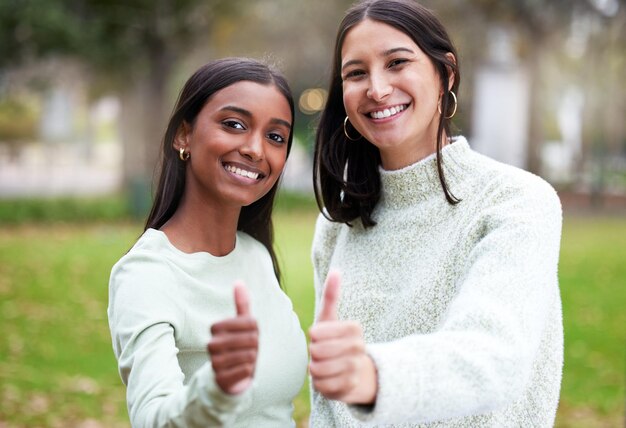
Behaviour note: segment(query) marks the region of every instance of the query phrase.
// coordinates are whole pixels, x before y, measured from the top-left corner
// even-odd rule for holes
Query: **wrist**
[[[366,406],[373,406],[376,401],[378,386],[377,370],[374,362],[368,354],[363,354],[358,377],[359,381],[353,391],[353,399],[349,401],[352,404]]]

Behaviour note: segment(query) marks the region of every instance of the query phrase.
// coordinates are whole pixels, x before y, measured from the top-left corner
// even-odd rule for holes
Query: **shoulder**
[[[112,268],[111,276],[124,275],[130,272],[136,273],[143,272],[151,276],[155,273],[160,275],[170,270],[167,267],[169,263],[167,252],[162,243],[157,230],[149,229],[142,234],[142,235],[135,244]]]
[[[338,234],[343,224],[329,220],[326,216],[324,212],[321,212],[318,216],[316,221],[313,242],[313,247],[322,247],[330,245],[334,245]]]
[[[474,151],[473,156],[479,168],[476,181],[473,186],[488,207],[509,209],[514,206],[535,211],[550,212],[554,215],[561,216],[561,203],[556,191],[549,183],[539,176],[520,168],[499,162]]]
[[[252,253],[267,254],[269,257],[269,253],[266,247],[259,241],[250,235],[245,232],[241,231],[237,231],[237,245],[239,245],[243,251],[248,253]]]
[[[161,295],[175,295],[175,287],[177,283],[174,273],[171,267],[172,260],[159,235],[160,232],[150,229],[142,235],[128,253],[123,256],[112,268],[109,283],[109,288],[112,296],[123,298],[133,299],[143,296],[155,298]]]
[[[255,238],[245,232],[239,231],[237,233],[237,245],[239,249],[238,253],[239,257],[246,258],[245,263],[250,263],[250,260],[262,260],[271,264],[272,265],[271,256],[266,246]]]
[[[265,245],[250,235],[241,231],[237,231],[237,250],[234,261],[239,262],[243,265],[248,266],[252,269],[257,269],[264,274],[273,277],[275,277],[273,263],[270,253]]]

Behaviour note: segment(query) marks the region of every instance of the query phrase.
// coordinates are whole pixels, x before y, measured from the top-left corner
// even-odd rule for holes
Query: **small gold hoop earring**
[[[181,147],[179,150],[179,158],[183,161],[187,161],[190,157],[190,153],[186,152],[185,153],[185,149]]]
[[[451,94],[454,102],[454,108],[452,112],[449,116],[445,116],[444,118],[447,119],[451,119],[455,114],[456,113],[458,104],[456,95],[455,94],[453,91],[449,91],[449,94]],[[439,103],[437,108],[439,113],[442,114],[441,108],[441,104]]]
[[[354,138],[350,137],[347,131],[347,123],[349,118],[346,116],[343,123],[343,127],[344,133],[346,137],[347,138],[352,141],[356,141],[362,138],[362,137],[360,134],[358,138]]]

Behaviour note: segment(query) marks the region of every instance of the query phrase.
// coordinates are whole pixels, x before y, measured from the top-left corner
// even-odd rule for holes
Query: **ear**
[[[445,66],[448,70],[448,90],[452,90],[450,89],[454,86],[455,78],[456,76],[453,68],[449,66]],[[450,52],[446,53],[446,58],[452,63],[456,65],[456,59],[454,55]]]
[[[184,120],[179,127],[176,134],[174,139],[173,146],[174,150],[179,151],[181,147],[186,150],[189,146],[189,142],[192,130],[190,125]]]

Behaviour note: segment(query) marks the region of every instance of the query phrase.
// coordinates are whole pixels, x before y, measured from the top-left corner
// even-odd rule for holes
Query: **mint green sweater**
[[[452,193],[462,200],[456,207],[449,204],[443,195],[433,156],[398,171],[381,171],[382,197],[372,216],[379,224],[367,230],[357,220],[352,227],[318,218],[312,251],[318,311],[323,281],[330,269],[340,270],[343,280],[338,312],[340,319],[359,321],[363,326],[367,349],[377,368],[379,384],[376,404],[371,411],[329,400],[312,392],[311,428],[378,426],[419,427],[552,427],[559,395],[563,357],[562,315],[557,273],[561,228],[561,206],[555,191],[540,178],[522,170],[498,163],[471,150],[465,138],[461,137],[443,149],[444,170]]]
[[[270,256],[263,245],[245,233],[237,232],[235,250],[223,257],[216,257],[205,252],[186,254],[173,247],[164,233],[149,228],[129,252],[113,267],[110,279],[108,315],[114,350],[122,380],[127,387],[127,400],[130,419],[133,427],[200,427],[217,426],[240,427],[294,427],[292,400],[303,384],[306,373],[307,355],[305,338],[290,301],[280,288],[275,277]],[[210,338],[210,324],[235,316],[233,282],[241,279],[249,290],[252,315],[256,318],[259,329],[259,351],[253,386],[241,395],[231,396],[222,392],[215,382],[206,347]]]

